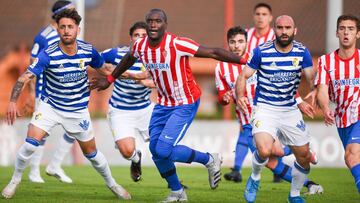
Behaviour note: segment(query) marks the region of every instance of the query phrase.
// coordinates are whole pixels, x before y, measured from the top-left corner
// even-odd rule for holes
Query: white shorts
[[[296,146],[302,146],[310,142],[310,137],[301,113],[299,109],[288,109],[274,108],[270,106],[262,106],[255,106],[252,114],[251,124],[253,128],[253,134],[264,132],[271,134],[274,139],[278,137],[281,143],[285,145]]]
[[[108,116],[109,123],[115,142],[119,140],[124,138],[131,137],[135,138],[136,133],[141,135],[145,142],[149,140],[149,131],[148,129],[154,105],[155,104],[151,104],[144,109],[136,110],[122,110],[114,108],[110,104]]]
[[[85,142],[90,140],[94,138],[92,131],[92,125],[88,109],[85,109],[79,112],[66,112],[58,110],[52,107],[48,104],[42,101],[40,101],[33,115],[30,123],[35,126],[43,130],[49,134],[53,127],[57,125],[61,125],[65,130],[68,135],[75,138],[80,141]]]

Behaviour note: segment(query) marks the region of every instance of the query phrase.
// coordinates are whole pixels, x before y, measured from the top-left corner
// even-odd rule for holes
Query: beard
[[[65,36],[61,38],[62,43],[65,45],[70,45],[74,43],[76,39],[77,38],[69,38],[65,39]],[[66,37],[68,37],[67,35]]]
[[[290,36],[283,34],[285,35],[277,36],[276,35],[276,40],[281,47],[286,47],[293,42],[294,38],[294,34],[293,34]],[[288,38],[287,40],[283,40],[280,38],[284,36],[287,36]]]

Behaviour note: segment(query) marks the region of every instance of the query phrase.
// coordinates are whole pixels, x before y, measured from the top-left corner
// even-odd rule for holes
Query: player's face
[[[240,56],[241,56],[245,53],[246,47],[247,42],[246,41],[245,35],[241,34],[237,34],[229,38],[228,42],[229,50],[234,53]]]
[[[254,22],[254,26],[259,29],[263,29],[269,27],[273,17],[268,9],[269,8],[264,7],[260,7],[255,10],[253,18]]]
[[[167,27],[167,23],[164,21],[164,17],[162,13],[160,12],[153,12],[147,15],[146,22],[148,26],[147,31],[148,37],[152,40],[161,40],[164,35],[165,31]]]
[[[348,48],[356,46],[356,40],[360,38],[360,30],[357,30],[356,26],[356,22],[351,20],[345,20],[340,22],[338,27],[337,30],[336,35],[339,39],[340,46],[345,47],[343,48]]]
[[[79,30],[79,26],[77,25],[76,24],[74,20],[70,18],[61,18],[58,24],[58,28],[57,29],[60,36],[61,42],[66,45],[69,45],[75,43]]]
[[[296,29],[293,21],[292,20],[292,19],[285,17],[278,19],[275,25],[275,30],[276,40],[280,46],[285,47],[286,47],[290,44],[291,44],[294,39],[294,37],[296,33]]]
[[[131,41],[135,42],[137,39],[142,38],[147,36],[146,29],[140,28],[136,29],[135,29],[132,34],[131,37]]]

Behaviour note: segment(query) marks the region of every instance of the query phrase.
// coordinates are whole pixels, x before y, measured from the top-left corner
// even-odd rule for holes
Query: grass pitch
[[[67,174],[73,179],[74,183],[70,184],[61,183],[54,178],[46,175],[42,167],[42,175],[46,182],[43,184],[30,183],[27,176],[28,168],[24,174],[22,183],[18,189],[16,194],[10,202],[115,202],[119,201],[107,188],[99,174],[90,166],[73,166],[64,168]],[[177,167],[178,174],[183,183],[189,187],[187,191],[189,202],[245,202],[243,195],[245,184],[251,169],[247,168],[243,170],[243,177],[245,181],[238,183],[229,182],[223,179],[219,186],[216,190],[211,190],[208,184],[207,169],[200,167]],[[310,174],[310,178],[324,187],[325,193],[321,195],[306,196],[307,202],[322,203],[324,202],[329,203],[360,203],[360,196],[357,191],[352,177],[350,173],[347,169],[340,168],[313,168]],[[128,167],[111,167],[115,179],[131,193],[133,199],[128,202],[157,202],[162,200],[168,195],[169,191],[165,182],[160,176],[155,167],[147,167],[143,168],[143,179],[136,183],[131,180]],[[272,174],[267,168],[262,173],[262,179],[257,199],[257,203],[273,202],[271,203],[286,202],[289,191],[290,184],[285,182],[281,183],[272,183]],[[1,190],[8,182],[12,176],[13,167],[0,167],[0,186]],[[0,202],[4,202],[8,200],[0,198]],[[228,169],[223,169],[222,173],[228,172]],[[304,187],[303,192],[307,192]]]

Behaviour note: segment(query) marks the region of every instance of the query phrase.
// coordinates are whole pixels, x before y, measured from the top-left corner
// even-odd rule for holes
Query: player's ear
[[[356,35],[356,39],[360,39],[360,30],[358,30]]]
[[[79,36],[81,31],[81,29],[78,25],[77,34],[77,36]]]
[[[298,34],[297,33],[297,27],[295,27],[294,30],[294,35]]]

